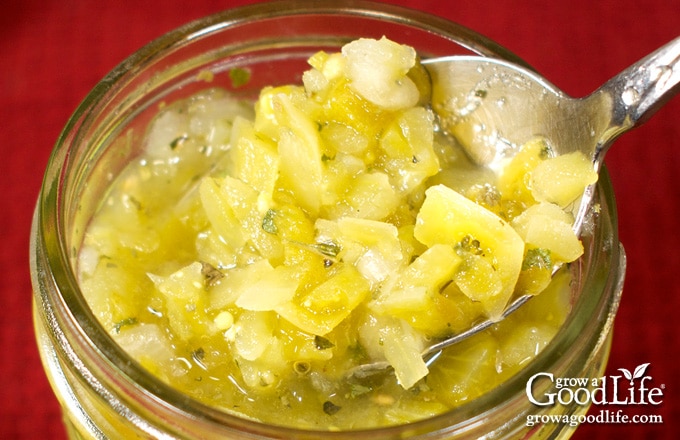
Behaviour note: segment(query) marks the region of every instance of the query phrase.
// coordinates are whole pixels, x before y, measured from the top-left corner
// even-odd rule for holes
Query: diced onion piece
[[[347,74],[353,88],[366,99],[381,107],[392,110],[402,109],[416,105],[419,99],[419,92],[414,82],[407,75],[408,71],[415,65],[416,54],[414,49],[391,41],[383,37],[381,40],[359,39],[349,43],[342,48],[342,53],[347,59]]]
[[[397,380],[403,388],[408,389],[428,374],[428,369],[421,355],[424,345],[423,337],[403,320],[387,316],[373,316],[366,319],[360,327],[359,332],[362,343],[369,355],[376,360],[385,359],[394,369]]]

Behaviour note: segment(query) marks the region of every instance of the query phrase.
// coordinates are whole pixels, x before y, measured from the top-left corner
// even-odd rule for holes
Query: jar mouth
[[[525,62],[496,43],[464,27],[425,13],[401,7],[358,0],[301,2],[284,0],[279,2],[256,4],[223,12],[188,24],[159,38],[141,49],[119,65],[97,85],[76,110],[58,140],[48,166],[36,213],[31,246],[45,249],[44,262],[39,255],[32,258],[33,280],[37,284],[53,283],[58,289],[35,288],[47,320],[66,333],[58,336],[63,357],[96,357],[104,360],[102,376],[115,377],[121,390],[141,389],[145,399],[159,403],[173,412],[188,418],[200,418],[216,425],[245,427],[247,431],[275,438],[317,438],[321,435],[331,438],[348,438],[360,431],[331,432],[302,430],[253,422],[206,405],[183,394],[158,379],[131,359],[113,340],[91,311],[79,288],[75,272],[78,245],[96,200],[117,173],[97,166],[110,139],[124,132],[125,124],[118,115],[143,119],[148,105],[136,101],[142,92],[155,96],[154,103],[164,97],[163,86],[173,74],[179,77],[173,84],[175,88],[191,90],[190,78],[203,57],[215,56],[221,50],[210,46],[211,36],[255,22],[279,23],[288,17],[351,16],[372,22],[377,21],[401,28],[414,29],[437,40],[448,41],[464,51],[506,59],[526,66]],[[601,173],[596,195],[602,211],[595,221],[592,236],[584,238],[586,254],[571,267],[579,280],[573,289],[588,293],[579,295],[560,331],[526,368],[490,392],[449,412],[413,423],[378,429],[385,437],[425,433],[444,429],[453,432],[475,426],[500,406],[514,407],[523,399],[528,378],[538,372],[558,369],[566,374],[573,357],[586,355],[605,342],[597,336],[610,326],[617,308],[626,261],[618,243],[615,202],[609,179],[605,170]],[[187,47],[203,46],[206,52],[185,65],[181,58]],[[245,42],[232,53],[245,53],[253,48],[252,42]],[[87,202],[81,200],[83,184],[91,192]],[[329,45],[337,44],[338,36],[326,39]],[[350,31],[339,40],[353,38]],[[269,48],[272,42],[257,42]],[[96,151],[89,147],[98,143]]]

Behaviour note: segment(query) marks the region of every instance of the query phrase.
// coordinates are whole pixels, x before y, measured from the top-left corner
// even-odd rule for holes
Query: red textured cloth
[[[44,376],[35,345],[30,311],[31,291],[28,264],[28,242],[31,214],[48,156],[61,128],[82,98],[111,68],[148,41],[188,21],[251,1],[207,0],[147,2],[126,0],[107,2],[96,0],[11,0],[3,3],[0,20],[0,122],[5,135],[0,142],[0,193],[2,210],[0,216],[0,292],[3,296],[0,317],[0,439],[63,439],[59,407]],[[679,327],[680,289],[676,275],[680,275],[680,184],[680,96],[661,110],[648,124],[620,139],[606,158],[618,201],[621,239],[628,253],[628,271],[626,285],[616,325],[608,372],[615,375],[619,368],[634,369],[638,364],[651,363],[647,373],[654,377],[653,384],[664,388],[663,404],[652,407],[614,406],[627,414],[660,414],[663,424],[590,424],[579,427],[575,439],[644,438],[675,439],[680,425],[680,382],[676,364],[680,359]],[[489,37],[517,53],[558,86],[573,96],[584,96],[620,70],[680,34],[680,0],[556,1],[537,0],[473,2],[437,0],[397,0],[390,2],[421,9],[458,22]]]

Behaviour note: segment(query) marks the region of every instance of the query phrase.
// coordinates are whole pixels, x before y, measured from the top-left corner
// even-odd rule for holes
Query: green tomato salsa
[[[263,88],[256,103],[239,101],[220,88],[209,88],[184,100],[161,105],[144,138],[144,153],[118,177],[90,224],[79,257],[79,277],[83,292],[99,321],[135,360],[162,380],[197,400],[245,418],[306,429],[348,430],[406,423],[439,414],[489,391],[523,367],[549,342],[568,314],[570,277],[566,271],[551,279],[553,265],[576,260],[584,250],[571,229],[572,216],[565,209],[597,176],[583,155],[554,156],[547,140],[538,138],[517,147],[519,153],[498,173],[474,166],[454,138],[439,132],[423,91],[422,69],[412,48],[384,39],[358,39],[332,54],[321,52],[311,57],[301,85]],[[523,308],[486,331],[448,349],[429,369],[419,354],[428,343],[459,332],[481,318],[498,317],[513,296],[527,294],[538,295]],[[355,366],[385,360],[393,367],[390,372],[359,379],[346,374]]]

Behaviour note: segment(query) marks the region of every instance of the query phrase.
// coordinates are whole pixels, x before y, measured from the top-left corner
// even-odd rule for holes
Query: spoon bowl
[[[595,170],[599,171],[606,152],[617,137],[647,120],[680,90],[680,36],[618,74],[589,96],[582,98],[571,98],[535,72],[504,60],[474,56],[456,56],[430,59],[423,62],[431,77],[432,87],[431,106],[439,118],[440,128],[445,132],[453,132],[457,124],[464,123],[473,127],[473,134],[462,143],[468,155],[477,165],[498,169],[517,152],[520,145],[537,136],[546,138],[556,156],[579,150],[591,159]],[[587,217],[594,187],[590,186],[574,207],[575,213],[574,231],[579,235]]]
[[[600,170],[606,152],[618,136],[648,120],[655,112],[680,91],[680,36],[615,76],[593,93],[583,98],[570,97],[535,72],[505,60],[476,56],[455,56],[427,59],[422,62],[431,79],[431,106],[437,117],[440,131],[454,134],[459,123],[473,128],[466,131],[465,139],[458,139],[470,159],[478,165],[497,171],[517,153],[521,145],[537,136],[546,139],[555,156],[579,151],[591,159],[595,172]],[[532,295],[523,295],[510,302],[500,317],[481,321],[466,330],[428,346],[421,354],[428,366],[436,360],[444,349],[484,330],[510,315],[528,301]],[[573,231],[580,236],[587,227],[595,185],[590,185],[573,205],[572,210],[574,216]],[[390,368],[389,362],[373,362],[351,370],[350,376],[357,378],[366,377]]]

